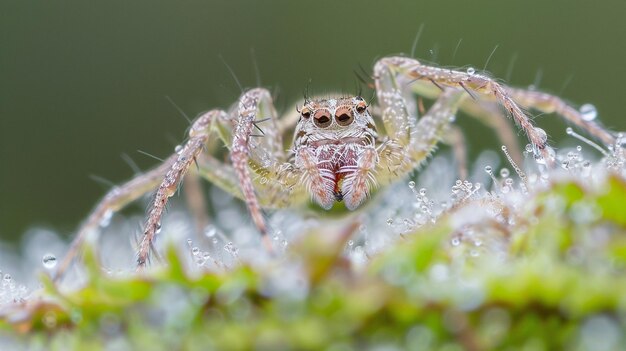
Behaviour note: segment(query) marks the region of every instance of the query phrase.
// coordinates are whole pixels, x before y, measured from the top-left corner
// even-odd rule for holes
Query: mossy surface
[[[225,271],[190,273],[174,248],[165,253],[167,264],[140,275],[112,277],[101,272],[95,255],[88,251],[84,258],[89,276],[84,287],[70,292],[60,292],[48,278],[42,277],[44,288],[23,303],[4,306],[0,320],[0,339],[13,349],[70,350],[283,350],[375,350],[515,350],[609,350],[626,349],[626,243],[626,184],[620,176],[608,176],[601,186],[591,186],[569,178],[555,181],[513,206],[495,198],[468,200],[443,214],[437,221],[402,235],[396,242],[357,266],[346,243],[355,226],[349,223],[333,236],[313,231],[302,236],[281,259],[255,266],[243,262]],[[459,223],[461,214],[486,203],[500,207],[500,219]],[[468,230],[481,233],[480,241],[467,242],[462,233]],[[285,274],[285,267],[298,267],[296,276]]]

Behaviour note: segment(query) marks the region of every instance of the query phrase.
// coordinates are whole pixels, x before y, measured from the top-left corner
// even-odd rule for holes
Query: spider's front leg
[[[463,91],[456,88],[445,88],[430,109],[419,120],[406,101],[409,88],[405,81],[407,77],[399,76],[397,70],[383,59],[376,64],[374,71],[379,104],[383,121],[389,140],[385,141],[379,148],[382,169],[386,171],[387,177],[398,177],[412,170],[427,158],[434,150],[453,118],[464,97]]]
[[[532,122],[511,96],[509,88],[484,75],[464,72],[424,65],[414,59],[402,57],[388,57],[377,62],[374,72],[377,80],[377,86],[383,82],[390,81],[388,90],[397,95],[395,88],[399,91],[414,82],[421,80],[431,83],[443,92],[447,86],[458,90],[462,89],[466,91],[468,96],[481,99],[477,96],[488,96],[488,99],[493,99],[503,106],[517,124],[526,134],[534,149],[541,153],[546,162],[552,164],[554,161],[547,143],[547,137],[544,132],[535,128]],[[389,108],[395,112],[401,110],[398,106]]]
[[[288,163],[282,140],[282,135],[277,115],[269,91],[262,88],[256,88],[248,91],[240,98],[237,109],[232,113],[233,117],[228,124],[219,123],[220,135],[225,144],[229,147],[232,170],[238,183],[238,193],[245,202],[254,223],[261,234],[263,242],[267,249],[271,251],[271,243],[267,235],[268,229],[261,208],[280,208],[305,199],[302,189],[296,186],[299,178],[292,164]],[[201,171],[201,175],[213,179],[214,173]],[[257,191],[261,198],[257,197]]]

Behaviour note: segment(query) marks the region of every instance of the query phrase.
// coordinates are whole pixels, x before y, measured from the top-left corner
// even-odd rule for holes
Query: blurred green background
[[[107,189],[89,178],[96,174],[118,184],[134,174],[119,156],[127,152],[144,170],[157,162],[136,152],[137,148],[165,158],[183,138],[187,123],[164,97],[169,96],[191,117],[213,107],[228,107],[237,97],[240,91],[219,57],[229,64],[245,87],[256,86],[255,60],[263,85],[277,92],[278,111],[293,110],[310,78],[312,93],[355,92],[355,71],[361,66],[369,70],[376,59],[389,54],[409,53],[420,24],[425,26],[414,56],[443,65],[482,68],[494,47],[498,46],[487,68],[494,75],[504,79],[513,60],[509,83],[522,87],[539,82],[539,88],[560,94],[577,105],[589,102],[597,107],[601,121],[615,130],[626,130],[621,109],[626,59],[626,2],[622,0],[590,1],[353,1],[120,1],[0,1],[0,240],[15,240],[31,225],[45,225],[69,236]],[[474,121],[459,121],[469,134],[471,150],[498,145],[484,136],[486,130]],[[542,116],[537,122],[548,131],[553,141],[563,139],[565,126],[550,116]]]

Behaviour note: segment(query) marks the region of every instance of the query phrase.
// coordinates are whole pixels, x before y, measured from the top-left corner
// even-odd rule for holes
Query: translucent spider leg
[[[467,179],[468,173],[468,164],[466,148],[465,139],[464,135],[462,131],[458,126],[450,125],[447,132],[442,135],[442,142],[450,146],[454,155],[454,158],[457,163],[457,170],[459,179],[463,180]]]
[[[414,169],[432,153],[447,127],[450,123],[464,97],[461,90],[457,88],[443,88],[443,91],[425,115],[418,120],[416,116],[409,112],[410,109],[406,103],[408,96],[406,92],[410,87],[401,80],[405,79],[392,67],[386,64],[383,59],[377,63],[374,69],[375,81],[382,118],[389,140],[382,143],[379,153],[382,167],[387,170],[388,177],[396,176]]]
[[[446,86],[464,90],[474,99],[476,94],[485,95],[494,99],[506,109],[516,123],[523,130],[534,147],[548,163],[553,164],[553,159],[547,144],[547,137],[543,131],[535,128],[532,122],[511,96],[507,87],[488,77],[480,74],[464,72],[423,65],[418,61],[410,58],[400,57],[390,57],[379,60],[375,67],[375,75],[378,81],[380,75],[394,76],[402,81],[399,85],[421,80],[429,82],[442,91]]]
[[[453,121],[458,108],[459,104],[463,97],[462,91],[454,88],[447,88],[438,98],[426,114],[419,119],[415,128],[411,130],[408,152],[410,153],[413,162],[421,162],[427,158],[435,149],[437,144],[442,138],[448,126]]]
[[[77,255],[82,245],[89,234],[97,231],[100,225],[109,219],[112,214],[149,192],[155,189],[167,171],[177,159],[176,155],[173,155],[159,166],[151,170],[136,177],[122,185],[115,187],[108,192],[79,228],[74,239],[70,245],[69,249],[65,256],[58,266],[54,280],[59,280],[63,276],[70,264]]]
[[[212,110],[198,117],[193,123],[189,132],[189,139],[179,151],[174,162],[172,163],[159,186],[149,212],[148,218],[144,227],[143,238],[139,245],[137,256],[137,268],[140,269],[144,268],[147,262],[154,237],[159,230],[161,226],[160,222],[168,200],[176,191],[180,183],[191,165],[197,158],[203,150],[209,138],[212,121],[226,112],[218,110]]]

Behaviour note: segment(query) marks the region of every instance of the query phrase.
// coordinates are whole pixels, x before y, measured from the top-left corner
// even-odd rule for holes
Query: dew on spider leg
[[[109,226],[111,222],[111,220],[113,216],[113,211],[109,210],[107,210],[102,216],[102,217],[99,223],[100,227],[104,228]]]
[[[471,76],[473,76],[476,72],[475,68],[472,67],[468,67],[466,71],[467,74]]]
[[[587,103],[582,105],[579,110],[584,120],[589,122],[595,120],[597,116],[597,111],[596,107],[592,104]]]

